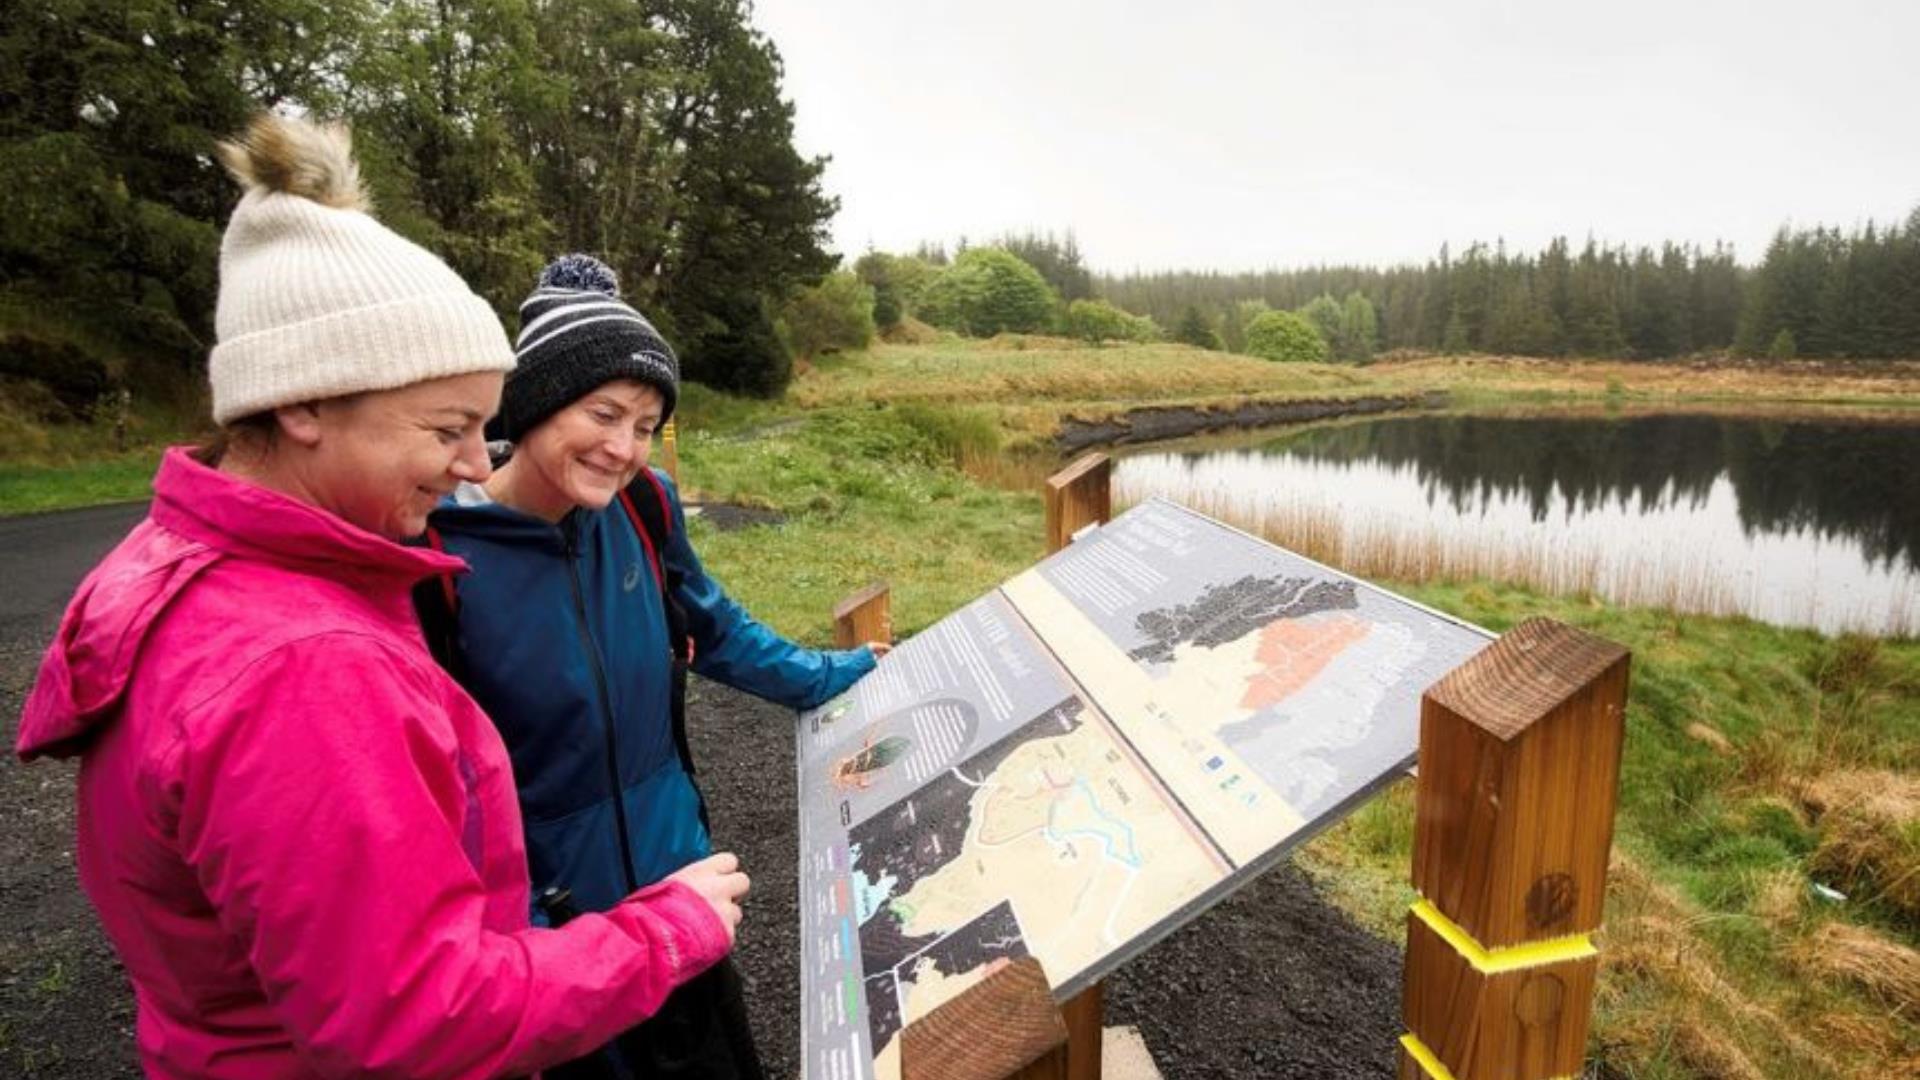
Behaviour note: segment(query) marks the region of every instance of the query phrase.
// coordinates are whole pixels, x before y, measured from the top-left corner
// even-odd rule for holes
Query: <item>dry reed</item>
[[[1828,922],[1799,944],[1792,955],[1796,966],[1807,973],[1833,981],[1849,982],[1867,991],[1890,1008],[1908,1015],[1920,1015],[1920,952],[1886,938],[1869,929],[1840,922]]]

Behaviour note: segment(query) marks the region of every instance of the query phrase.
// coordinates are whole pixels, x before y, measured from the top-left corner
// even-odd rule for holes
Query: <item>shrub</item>
[[[1770,360],[1780,361],[1791,360],[1795,358],[1797,351],[1797,343],[1791,330],[1783,328],[1774,337],[1768,349],[1767,355]]]
[[[1158,329],[1150,317],[1133,315],[1103,300],[1082,300],[1074,300],[1067,308],[1066,327],[1069,335],[1097,344],[1107,340],[1140,341],[1152,341],[1158,337]]]
[[[932,324],[978,338],[1006,332],[1036,332],[1046,330],[1052,319],[1056,296],[1036,270],[1007,251],[989,248],[974,248],[962,253],[929,284],[922,298],[920,316]]]
[[[875,333],[875,290],[850,272],[836,270],[815,286],[801,288],[785,306],[781,319],[789,346],[796,355],[808,358],[845,349],[863,349],[871,343]]]
[[[1291,312],[1268,311],[1255,316],[1246,326],[1246,351],[1252,355],[1275,361],[1300,362],[1318,362],[1327,359],[1328,346],[1317,330],[1304,318]]]

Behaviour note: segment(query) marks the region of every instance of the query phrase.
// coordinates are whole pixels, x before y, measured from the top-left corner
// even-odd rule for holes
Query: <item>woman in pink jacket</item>
[[[170,451],[157,474],[152,513],[81,585],[45,658],[21,722],[19,755],[79,755],[79,875],[135,985],[141,1060],[157,1077],[480,1076],[525,1074],[584,1053],[649,1015],[670,991],[728,951],[747,882],[723,853],[560,930],[529,928],[528,877],[510,763],[492,724],[425,652],[408,594],[417,579],[464,568],[457,559],[395,543],[418,532],[440,495],[489,473],[481,431],[514,354],[491,310],[437,259],[380,226],[366,211],[343,131],[265,117],[223,155],[246,191],[224,237],[211,390],[222,440],[202,452]]]

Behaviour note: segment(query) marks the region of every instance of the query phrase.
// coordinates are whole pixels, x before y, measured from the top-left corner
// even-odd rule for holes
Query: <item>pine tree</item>
[[[1205,349],[1220,351],[1222,347],[1221,339],[1197,306],[1189,304],[1174,329],[1173,340]]]

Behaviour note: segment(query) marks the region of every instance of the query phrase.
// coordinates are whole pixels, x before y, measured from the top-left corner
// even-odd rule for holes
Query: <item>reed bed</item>
[[[1590,598],[1619,605],[1664,608],[1678,613],[1714,616],[1754,615],[1759,608],[1755,591],[1765,584],[1740,586],[1710,554],[1671,550],[1635,551],[1630,546],[1481,534],[1419,514],[1388,517],[1375,514],[1350,514],[1324,503],[1275,501],[1263,492],[1238,493],[1217,488],[1182,492],[1177,500],[1190,508],[1357,577],[1425,584],[1484,580],[1517,585],[1554,595]],[[1920,632],[1920,600],[1904,585],[1877,612],[1836,618],[1810,601],[1805,610],[1785,612],[1787,622],[1892,637],[1910,637]],[[1116,480],[1115,502],[1129,506],[1154,495],[1170,495],[1149,481],[1132,480],[1123,471]]]

